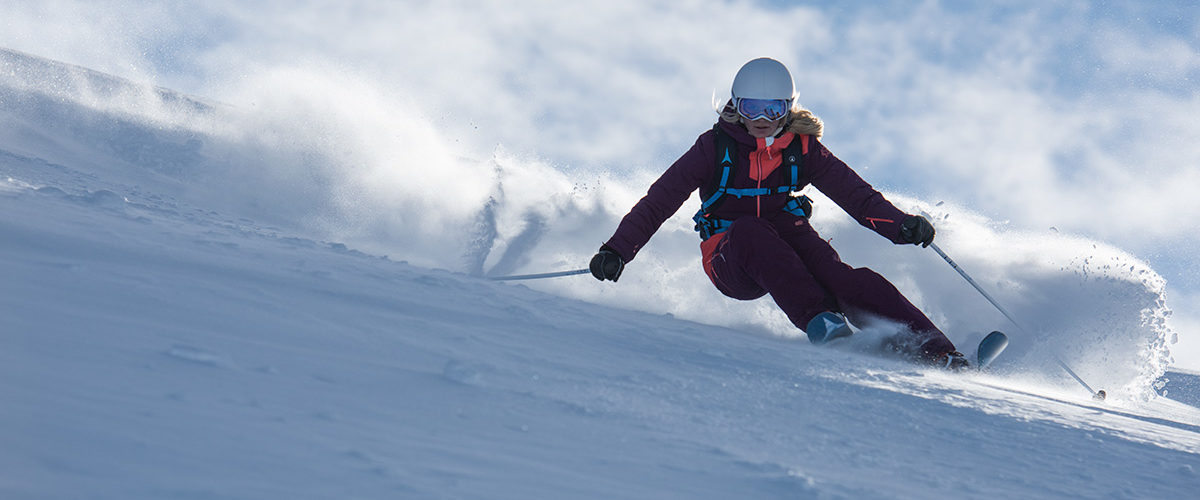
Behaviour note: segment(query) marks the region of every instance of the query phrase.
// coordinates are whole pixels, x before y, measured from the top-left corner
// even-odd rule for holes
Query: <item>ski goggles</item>
[[[752,121],[764,118],[772,121],[777,120],[787,115],[790,107],[789,100],[779,99],[763,99],[739,98],[736,103],[737,111],[743,118]]]

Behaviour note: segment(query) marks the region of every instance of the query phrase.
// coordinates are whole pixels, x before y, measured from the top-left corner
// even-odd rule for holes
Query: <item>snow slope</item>
[[[460,209],[418,194],[427,184],[399,188],[388,202],[390,182],[330,160],[362,154],[333,139],[314,149],[268,109],[249,113],[10,52],[0,52],[6,71],[0,73],[0,318],[0,498],[1188,498],[1200,487],[1200,392],[1191,373],[1167,375],[1168,312],[1153,271],[1115,249],[1069,236],[1029,235],[1002,252],[988,251],[1005,229],[955,208],[905,201],[935,211],[945,244],[1011,307],[1060,338],[1014,338],[1014,345],[990,375],[956,376],[858,352],[877,331],[824,350],[800,341],[761,303],[722,302],[722,326],[682,320],[702,318],[682,253],[695,245],[668,231],[616,287],[602,287],[586,276],[513,286],[454,271],[538,270],[532,265],[570,266],[592,251],[594,234],[570,233],[580,220],[615,223],[605,206],[627,202],[629,193],[576,187],[534,163],[500,156],[484,163],[433,155],[436,160],[494,172]],[[871,241],[827,210],[820,216],[848,258],[879,268],[923,304],[945,303],[964,310],[934,313],[963,346],[997,320],[939,261],[871,262]],[[1048,351],[1067,357],[1089,379],[1116,394],[1108,403],[1093,403],[1046,359]],[[557,200],[547,204],[502,179],[537,177]],[[410,219],[426,210],[442,227],[425,228]],[[474,228],[470,238],[457,238],[454,223]],[[1054,297],[1056,306],[1019,298]],[[1155,396],[1156,380],[1172,399]],[[349,182],[355,172],[375,183]],[[350,219],[361,225],[340,233]]]

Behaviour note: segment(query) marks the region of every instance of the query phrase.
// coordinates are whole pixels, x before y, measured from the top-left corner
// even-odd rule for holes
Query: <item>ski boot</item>
[[[818,314],[806,325],[805,332],[812,344],[821,345],[837,338],[849,336],[853,333],[843,316],[839,314],[827,311]]]

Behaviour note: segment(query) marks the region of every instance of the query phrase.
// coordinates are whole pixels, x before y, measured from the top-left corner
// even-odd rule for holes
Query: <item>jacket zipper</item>
[[[770,145],[764,145],[763,149],[757,152],[757,169],[758,171],[756,188],[761,190],[761,187],[763,175],[763,157],[764,153],[768,157],[768,161],[771,158]],[[755,195],[756,201],[756,216],[761,218],[761,201],[762,195]]]
[[[761,189],[762,175],[762,153],[760,152],[758,156],[758,160],[757,162],[758,166],[757,185],[756,184],[757,189]],[[756,216],[761,218],[761,194],[756,195]]]

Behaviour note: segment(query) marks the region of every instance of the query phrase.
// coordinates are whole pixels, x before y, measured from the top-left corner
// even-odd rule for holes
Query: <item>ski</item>
[[[993,331],[982,339],[977,347],[976,356],[976,365],[978,369],[984,369],[994,361],[1008,346],[1009,340],[1006,334],[998,331]]]

